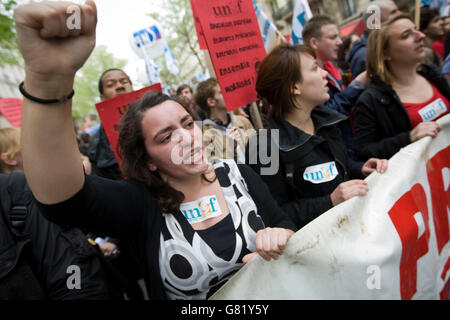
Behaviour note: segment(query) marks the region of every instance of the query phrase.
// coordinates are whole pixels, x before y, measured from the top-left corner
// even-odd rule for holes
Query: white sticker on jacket
[[[312,183],[317,184],[328,182],[334,180],[339,173],[337,169],[336,165],[334,161],[325,163],[308,167],[305,170],[303,176],[304,180],[308,181]]]
[[[418,111],[418,112],[421,117],[423,121],[431,121],[435,119],[446,112],[447,108],[444,102],[440,97],[429,104]]]
[[[183,203],[180,205],[180,209],[183,214],[187,220],[191,224],[201,222],[214,217],[221,216],[222,212],[220,207],[216,196],[205,196],[195,201]]]

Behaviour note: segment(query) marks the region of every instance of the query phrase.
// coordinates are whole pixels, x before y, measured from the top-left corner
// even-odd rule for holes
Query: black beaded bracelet
[[[75,94],[74,90],[66,97],[65,97],[58,99],[41,99],[33,96],[26,92],[23,86],[24,86],[24,82],[19,83],[19,89],[22,95],[28,99],[35,102],[43,104],[47,104],[60,103],[70,100],[74,95]]]

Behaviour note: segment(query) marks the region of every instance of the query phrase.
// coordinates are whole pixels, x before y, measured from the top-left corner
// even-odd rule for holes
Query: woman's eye
[[[194,124],[194,123],[195,122],[191,121],[186,124],[186,128],[192,128]]]
[[[168,136],[164,137],[161,141],[161,143],[165,143],[169,141],[170,141],[170,139],[172,135],[170,133]]]
[[[411,33],[407,32],[409,33],[406,33],[402,34],[401,38],[404,39],[408,38]]]

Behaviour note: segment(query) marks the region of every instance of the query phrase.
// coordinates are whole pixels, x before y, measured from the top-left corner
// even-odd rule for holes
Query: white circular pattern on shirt
[[[191,244],[184,235],[182,228],[173,214],[163,214],[163,220],[172,238],[164,240],[162,232],[160,238],[160,248],[159,261],[161,276],[169,299],[206,299],[208,293],[211,288],[229,279],[243,264],[238,261],[244,246],[251,252],[255,251],[256,230],[253,229],[249,219],[261,219],[257,214],[257,208],[249,194],[244,180],[241,175],[236,163],[232,160],[222,160],[214,165],[216,169],[221,167],[229,171],[228,175],[231,185],[222,188],[226,202],[229,208],[235,230],[235,245],[232,258],[228,261],[217,256],[210,247],[198,234],[194,233]],[[192,269],[192,274],[186,278],[176,275],[171,268],[170,261],[175,255],[179,255],[185,259]],[[244,239],[236,232],[240,227]],[[241,194],[237,197],[235,190]],[[199,292],[192,295],[192,291]],[[215,278],[215,283],[211,283]]]

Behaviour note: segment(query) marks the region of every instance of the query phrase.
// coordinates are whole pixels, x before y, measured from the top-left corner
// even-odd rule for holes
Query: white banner
[[[388,171],[383,174],[373,173],[366,180],[369,186],[369,192],[366,196],[353,198],[329,210],[300,230],[290,239],[284,253],[279,260],[267,262],[258,255],[244,267],[214,295],[211,299],[448,299],[450,291],[450,225],[449,218],[450,196],[450,115],[438,120],[442,129],[436,138],[426,137],[404,148],[390,159]]]

